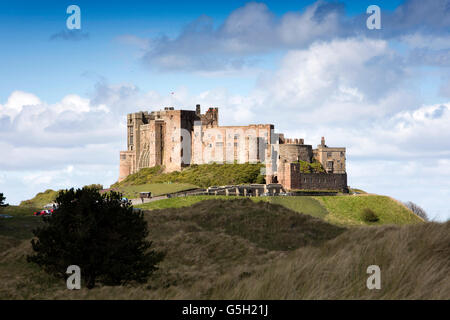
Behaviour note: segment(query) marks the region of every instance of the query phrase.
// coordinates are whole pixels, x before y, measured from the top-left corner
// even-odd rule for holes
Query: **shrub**
[[[405,203],[406,207],[407,207],[415,214],[426,221],[429,221],[428,216],[425,210],[416,204],[410,201],[409,201]]]
[[[0,193],[0,207],[8,206],[8,204],[5,204],[6,197],[4,197],[3,193]]]
[[[369,208],[365,208],[362,213],[362,217],[363,221],[368,222],[370,223],[379,221],[379,218],[375,212]]]
[[[103,185],[101,184],[92,184],[90,185],[86,185],[85,188],[89,188],[98,190],[102,190],[103,189]]]
[[[324,173],[326,172],[323,167],[321,163],[316,160],[312,160],[314,161],[310,163],[305,161],[300,160],[299,162],[300,164],[300,171],[303,173]]]
[[[81,270],[81,276],[88,288],[93,288],[97,281],[109,285],[119,285],[132,281],[145,282],[152,272],[157,269],[156,264],[162,260],[163,254],[148,250],[151,246],[151,242],[147,241],[148,227],[142,212],[135,212],[129,203],[123,203],[121,194],[113,191],[102,195],[96,188],[75,189],[60,191],[56,199],[58,207],[51,216],[43,218],[44,226],[33,231],[36,239],[31,240],[34,254],[27,257],[27,261],[36,263],[49,273],[64,278],[68,265],[78,265]]]

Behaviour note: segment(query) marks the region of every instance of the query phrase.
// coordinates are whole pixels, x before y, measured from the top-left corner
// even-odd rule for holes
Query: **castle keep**
[[[342,190],[347,189],[347,178],[345,164],[345,148],[327,147],[324,137],[314,150],[311,145],[304,144],[304,139],[286,139],[283,134],[275,133],[273,124],[257,124],[245,126],[219,126],[218,108],[210,108],[202,115],[200,105],[196,105],[196,111],[186,110],[174,110],[171,106],[159,111],[131,113],[127,115],[127,151],[120,151],[120,159],[119,182],[123,180],[130,174],[135,173],[141,169],[158,165],[163,166],[166,172],[178,171],[192,164],[223,163],[255,163],[259,162],[265,164],[265,171],[266,183],[279,182],[286,190],[308,189],[325,190],[323,189]],[[301,168],[302,163],[311,163],[315,161],[320,162],[324,169],[325,173],[305,173]]]

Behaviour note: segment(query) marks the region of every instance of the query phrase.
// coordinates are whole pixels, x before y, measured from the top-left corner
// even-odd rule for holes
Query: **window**
[[[121,160],[126,160],[126,155],[123,154],[120,156]]]
[[[330,158],[332,157],[332,152],[327,152],[327,157]]]
[[[223,142],[216,142],[216,147],[223,147]]]
[[[342,157],[346,156],[345,155],[345,154],[342,150],[340,153],[341,158]]]

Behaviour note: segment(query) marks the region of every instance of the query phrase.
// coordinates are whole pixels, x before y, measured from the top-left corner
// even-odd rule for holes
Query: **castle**
[[[264,163],[266,183],[279,183],[287,190],[311,189],[316,190],[347,190],[347,184],[345,147],[328,147],[323,136],[320,144],[314,150],[311,145],[304,144],[304,139],[289,139],[278,133],[274,133],[274,124],[256,124],[245,126],[219,126],[218,113],[218,108],[210,108],[202,115],[200,105],[196,105],[196,111],[186,110],[175,110],[171,106],[159,111],[131,113],[127,115],[127,151],[120,151],[120,159],[119,182],[125,179],[128,175],[136,172],[143,168],[159,165],[163,166],[166,172],[178,171],[192,164],[223,163]],[[326,172],[320,173],[307,173],[300,169],[303,161],[311,164],[314,160],[320,162]]]

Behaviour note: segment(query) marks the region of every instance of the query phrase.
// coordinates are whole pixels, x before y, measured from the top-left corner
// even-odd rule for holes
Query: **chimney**
[[[321,139],[321,145],[324,146],[325,146],[325,139],[323,136]]]
[[[201,111],[200,104],[197,104],[196,107],[196,115],[198,115],[198,117],[201,113]]]

